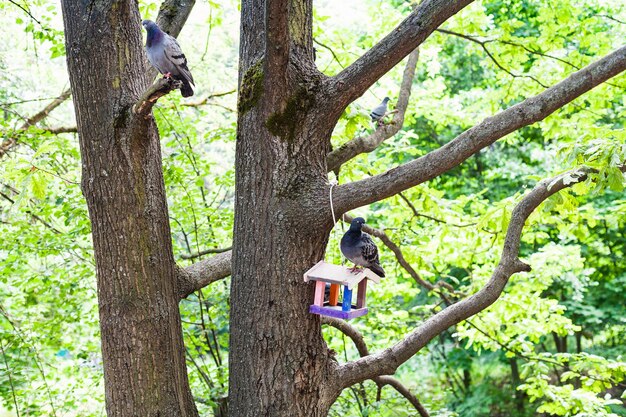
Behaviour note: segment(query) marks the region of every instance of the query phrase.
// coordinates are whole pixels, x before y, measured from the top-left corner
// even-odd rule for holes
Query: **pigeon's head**
[[[385,97],[383,100],[383,103],[387,104],[388,103],[390,99],[389,97]]]
[[[350,228],[351,231],[361,231],[362,226],[366,223],[364,219],[361,217],[357,217],[352,220]]]
[[[143,27],[147,30],[146,31],[150,32],[158,29],[158,27],[155,22],[154,22],[150,20],[143,20],[142,23]]]

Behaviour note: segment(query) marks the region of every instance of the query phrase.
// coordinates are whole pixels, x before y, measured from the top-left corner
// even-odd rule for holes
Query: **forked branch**
[[[409,188],[434,178],[459,165],[468,158],[511,132],[541,120],[588,91],[626,69],[626,45],[594,63],[574,73],[559,83],[539,94],[493,116],[464,132],[447,144],[415,160],[370,178],[339,186],[335,190],[337,213],[344,213],[348,210],[381,200]]]
[[[448,19],[473,1],[471,0],[423,0],[410,15],[383,39],[344,70],[331,79],[332,87],[328,90],[333,92],[337,106],[342,109],[361,95],[375,82],[397,64],[413,50],[417,48],[433,31]]]
[[[384,141],[395,135],[403,126],[406,112],[411,92],[411,88],[419,55],[419,50],[415,49],[409,56],[404,72],[396,108],[397,112],[394,115],[391,122],[378,128],[371,135],[357,137],[344,144],[327,155],[327,161],[328,171],[335,171],[343,164],[358,155],[362,153],[372,152]]]
[[[327,317],[321,316],[321,322],[335,328],[340,331],[351,339],[355,345],[360,356],[363,357],[370,355],[368,349],[363,337],[359,331],[347,322],[336,318]],[[391,386],[411,403],[422,417],[430,417],[427,411],[415,395],[397,379],[390,376],[378,376],[372,379],[378,386],[380,390],[386,385]]]
[[[430,318],[399,342],[390,348],[383,351],[340,366],[337,370],[337,379],[340,390],[356,383],[382,375],[391,375],[400,366],[426,345],[429,341],[448,328],[484,310],[498,299],[510,277],[517,272],[530,271],[530,267],[518,259],[522,229],[528,217],[538,206],[548,198],[563,189],[586,180],[589,170],[585,168],[571,171],[540,183],[519,202],[513,211],[508,228],[500,261],[486,285],[475,294],[446,308]]]

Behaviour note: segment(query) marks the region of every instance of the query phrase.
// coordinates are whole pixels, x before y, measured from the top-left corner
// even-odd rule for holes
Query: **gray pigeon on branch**
[[[387,105],[389,101],[389,97],[385,97],[383,101],[376,107],[373,110],[370,114],[370,116],[373,122],[381,123],[380,122],[382,118],[383,118],[387,111]]]
[[[160,29],[156,23],[150,20],[145,20],[141,23],[147,31],[146,50],[149,62],[162,74],[167,78],[172,78],[182,82],[181,93],[182,97],[191,97],[194,93],[191,84],[195,85],[193,78],[187,64],[187,60],[175,38],[164,32]]]
[[[385,273],[379,262],[378,249],[369,234],[361,231],[362,227],[365,222],[364,218],[358,217],[352,220],[349,230],[344,235],[341,240],[340,245],[341,251],[345,257],[356,265],[352,270],[353,272],[357,270],[357,266],[362,266],[368,268],[373,272],[381,277],[385,277]]]

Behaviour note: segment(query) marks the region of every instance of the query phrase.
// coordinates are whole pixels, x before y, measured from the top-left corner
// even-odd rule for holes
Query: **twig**
[[[226,92],[218,93],[211,94],[204,98],[198,101],[194,102],[188,102],[182,103],[182,106],[189,107],[199,107],[203,105],[207,104],[208,100],[218,97],[221,97],[232,94],[238,92],[236,91],[238,90],[234,89]]]
[[[182,254],[181,257],[183,259],[194,259],[202,256],[208,254],[217,254],[221,253],[226,252],[232,249],[232,246],[225,248],[211,248],[200,251],[196,253],[186,254]]]
[[[43,109],[26,120],[18,130],[23,131],[36,124],[48,116],[50,112],[59,106],[71,96],[71,89],[67,89],[62,92],[60,96],[55,99]],[[18,136],[14,134],[11,135],[0,144],[0,158],[3,156],[17,144]]]
[[[444,29],[436,29],[438,32],[455,36],[465,39],[478,44],[492,61],[496,66],[514,78],[528,78],[534,81],[540,85],[545,88],[549,88],[549,86],[543,83],[535,77],[531,75],[525,74],[517,74],[508,69],[501,64],[493,55],[489,50],[486,45],[487,41],[482,41],[474,37],[470,36]]]
[[[341,62],[336,54],[332,48],[320,42],[315,38],[313,38],[313,42],[317,44],[323,48],[329,51],[332,55],[334,59],[339,65],[342,69],[345,69],[345,67]]]
[[[20,412],[15,392],[15,388],[13,382],[11,373],[6,356],[6,353],[4,348],[4,344],[0,340],[0,349],[2,352],[3,360],[6,368],[10,386],[11,388],[11,392],[16,412],[17,417],[20,417]]]
[[[358,330],[347,322],[336,318],[321,316],[321,323],[335,328],[352,340],[360,356],[364,357],[369,355],[369,351],[362,335]],[[379,390],[376,401],[380,400],[380,391],[386,384],[392,387],[399,393],[407,399],[415,408],[422,417],[429,417],[428,413],[416,396],[398,380],[390,376],[379,376],[372,379],[378,386]]]
[[[13,0],[8,0],[9,2],[19,8],[23,11],[34,21],[42,27],[42,29],[46,30],[46,31],[50,29],[46,27],[45,27],[38,19],[34,17],[30,11],[24,7]]]

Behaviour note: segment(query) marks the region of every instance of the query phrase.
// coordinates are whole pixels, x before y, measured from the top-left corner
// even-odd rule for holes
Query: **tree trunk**
[[[88,205],[93,232],[94,253],[96,262],[107,416],[169,417],[198,416],[188,384],[178,304],[178,294],[162,172],[160,144],[154,118],[135,117],[131,109],[149,82],[142,45],[140,17],[135,2],[85,1],[63,0],[63,7],[68,65],[78,127],[83,168],[81,186]]]
[[[257,416],[285,417],[326,416],[334,397],[328,391],[328,380],[335,362],[330,357],[321,333],[319,317],[308,313],[313,287],[303,282],[303,272],[322,259],[332,223],[329,204],[326,162],[332,125],[320,121],[316,110],[318,85],[322,78],[313,65],[311,39],[311,0],[288,2],[291,40],[288,69],[284,75],[274,70],[270,55],[275,52],[272,44],[265,55],[263,2],[242,1],[242,35],[240,57],[240,88],[236,159],[236,197],[231,290],[229,412],[232,417]]]

